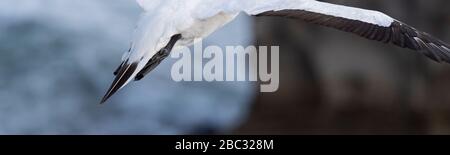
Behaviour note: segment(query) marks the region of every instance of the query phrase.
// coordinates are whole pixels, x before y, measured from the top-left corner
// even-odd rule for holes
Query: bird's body
[[[138,4],[145,10],[136,28],[130,50],[124,54],[121,64],[116,72],[116,78],[102,101],[102,104],[117,91],[134,79],[139,80],[158,65],[168,54],[174,47],[192,45],[197,38],[204,38],[231,21],[240,13],[244,12],[249,15],[254,16],[279,16],[303,20],[312,23],[356,34],[369,39],[394,44],[401,47],[408,48],[421,52],[427,56],[437,61],[445,61],[450,62],[450,46],[445,43],[392,18],[381,12],[350,7],[311,0],[137,0]]]

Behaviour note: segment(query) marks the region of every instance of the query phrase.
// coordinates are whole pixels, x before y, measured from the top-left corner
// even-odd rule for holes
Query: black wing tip
[[[109,99],[107,98],[103,98],[99,104],[102,105],[105,103],[107,103],[105,102]]]
[[[392,42],[396,45],[414,50],[419,51],[427,57],[439,63],[445,62],[450,64],[450,45],[438,39],[427,33],[417,30],[411,26],[407,25],[400,21],[394,21],[391,26],[391,29],[397,29],[402,37],[393,38]]]
[[[124,65],[120,68],[116,77],[112,83],[110,87],[105,95],[102,99],[100,103],[101,104],[103,104],[112,96],[126,83],[136,70],[138,65],[138,63],[134,63],[130,64],[124,63]]]
[[[103,104],[107,102],[108,100],[114,93],[110,93],[112,94],[106,94],[102,99],[99,104]]]

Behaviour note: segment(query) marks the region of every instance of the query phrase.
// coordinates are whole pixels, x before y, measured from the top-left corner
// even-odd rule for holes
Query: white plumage
[[[398,46],[408,48],[419,51],[426,50],[423,54],[437,61],[445,61],[450,62],[450,56],[449,45],[432,37],[426,33],[419,31],[380,12],[333,4],[311,0],[137,0],[138,4],[145,10],[137,26],[130,51],[124,54],[123,61],[116,72],[117,75],[111,87],[103,99],[102,103],[106,101],[110,96],[134,79],[139,80],[155,67],[168,54],[163,51],[170,51],[173,46],[186,46],[191,45],[196,38],[204,38],[213,32],[234,19],[239,13],[243,12],[253,16],[279,16],[299,19],[319,25],[335,28],[344,31],[354,33],[369,39],[394,44]]]

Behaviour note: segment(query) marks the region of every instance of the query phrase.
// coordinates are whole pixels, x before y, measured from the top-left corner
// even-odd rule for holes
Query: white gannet
[[[138,4],[143,8],[144,12],[141,16],[140,20],[135,31],[130,50],[123,55],[121,64],[115,72],[116,77],[106,94],[100,103],[103,103],[120,89],[133,80],[137,81],[141,79],[158,65],[162,60],[168,56],[172,48],[180,46],[188,46],[193,44],[196,38],[202,38],[206,37],[216,30],[233,20],[239,13],[243,12],[251,16],[276,16],[297,19],[316,24],[356,34],[368,39],[392,44],[417,51],[438,62],[444,61],[450,62],[450,48],[449,44],[437,39],[426,33],[418,30],[381,12],[339,5],[312,0],[137,0]]]

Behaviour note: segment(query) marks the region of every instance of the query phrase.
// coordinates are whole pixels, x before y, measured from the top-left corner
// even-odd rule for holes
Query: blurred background
[[[169,58],[142,81],[131,84],[116,95],[105,105],[98,104],[113,78],[112,73],[119,63],[122,55],[128,49],[133,29],[141,11],[133,0],[1,0],[0,8],[0,134],[450,134],[450,65],[432,62],[425,57],[412,51],[359,38],[358,36],[293,20],[270,17],[251,18],[243,15],[205,40],[205,45],[249,45],[280,46],[280,89],[274,93],[259,93],[258,83],[246,82],[172,82],[170,74],[171,65],[177,60]],[[326,0],[329,2],[379,10],[450,43],[450,0]],[[320,39],[321,45],[315,42]]]

